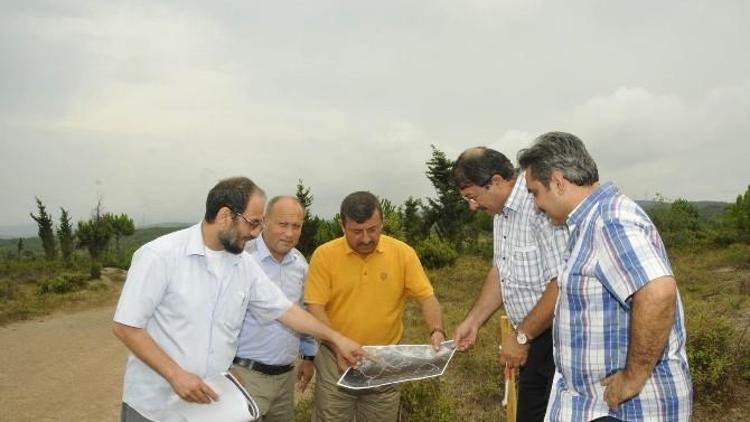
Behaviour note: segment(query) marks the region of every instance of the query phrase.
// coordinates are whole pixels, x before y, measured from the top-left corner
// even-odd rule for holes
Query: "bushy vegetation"
[[[681,199],[669,201],[660,196],[646,208],[668,248],[684,305],[688,337],[687,352],[695,389],[696,421],[722,420],[724,409],[734,406],[750,406],[745,400],[750,391],[750,192],[750,187],[723,210],[712,203],[708,213],[698,204]],[[41,314],[67,303],[90,300],[113,301],[118,291],[102,281],[93,281],[104,266],[127,267],[136,248],[149,240],[182,227],[151,228],[135,230],[130,217],[103,212],[99,203],[90,219],[77,223],[77,230],[73,231],[70,217],[64,209],[56,231],[43,203],[37,198],[37,214],[32,216],[39,225],[39,237],[0,241],[0,324]],[[485,215],[468,213],[468,207],[449,183],[451,161],[434,146],[425,172],[435,189],[434,198],[408,198],[401,206],[381,197],[385,233],[400,239],[415,247],[430,276],[444,310],[444,316],[449,333],[463,318],[477,297],[492,258],[492,219]],[[497,363],[497,319],[497,315],[482,328],[477,344],[470,352],[456,354],[445,377],[403,385],[401,414],[404,421],[440,421],[455,420],[478,421],[503,420],[501,372]],[[299,179],[297,196],[307,208],[299,249],[309,256],[317,246],[342,235],[338,216],[329,219],[311,215],[309,210],[314,198],[309,188]],[[405,315],[404,343],[424,343],[427,334],[417,307],[410,302]],[[309,420],[310,401],[299,402],[297,421]]]
[[[447,242],[442,240],[436,236],[431,236],[418,243],[416,250],[420,258],[423,265],[427,268],[439,268],[453,264],[459,256],[457,251]]]

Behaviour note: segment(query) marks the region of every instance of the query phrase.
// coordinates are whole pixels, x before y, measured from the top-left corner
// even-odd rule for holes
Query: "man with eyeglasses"
[[[344,236],[326,243],[317,248],[312,257],[304,297],[311,313],[325,323],[364,345],[381,345],[398,344],[403,333],[403,313],[407,296],[417,300],[428,330],[429,342],[437,349],[445,337],[441,308],[415,251],[408,245],[394,238],[382,234],[383,224],[382,209],[378,200],[372,193],[360,191],[348,195],[341,204],[340,216]],[[315,360],[317,372],[312,422],[395,422],[398,417],[400,397],[398,388],[392,385],[360,391],[347,390],[336,386],[341,372],[347,365],[339,350],[324,342]]]
[[[248,310],[240,335],[237,355],[234,360],[233,371],[240,374],[245,387],[257,403],[264,422],[288,422],[294,420],[294,397],[295,371],[300,391],[304,392],[315,371],[313,363],[318,347],[314,338],[292,331],[278,321],[260,321],[252,312]],[[245,250],[255,259],[271,281],[277,285],[291,302],[301,304],[308,264],[304,256],[295,247],[299,241],[303,226],[304,210],[299,200],[292,196],[278,196],[271,199],[267,206],[261,235],[247,243]]]
[[[334,344],[349,364],[354,364],[365,355],[357,343],[324,325],[297,305],[291,303],[267,277],[254,259],[244,252],[245,243],[259,234],[266,194],[248,178],[236,177],[220,181],[208,194],[204,221],[196,225],[161,237],[144,245],[134,253],[131,265],[114,317],[113,333],[131,350],[125,373],[121,421],[167,421],[177,417],[170,410],[169,404],[178,398],[189,402],[206,403],[221,399],[203,380],[228,369],[234,357],[239,333],[247,310],[261,321],[278,320],[292,329],[319,337]]]
[[[516,170],[506,156],[490,148],[477,147],[468,149],[459,156],[451,171],[454,181],[472,211],[482,210],[494,218],[494,253],[493,266],[487,275],[479,297],[463,321],[454,332],[454,340],[459,351],[464,351],[474,344],[479,328],[503,305],[516,333],[501,344],[501,362],[511,368],[520,368],[517,419],[521,421],[543,421],[555,371],[552,347],[551,327],[558,290],[555,280],[562,263],[567,240],[567,230],[553,226],[545,215],[535,210],[533,197],[527,191],[524,175]]]

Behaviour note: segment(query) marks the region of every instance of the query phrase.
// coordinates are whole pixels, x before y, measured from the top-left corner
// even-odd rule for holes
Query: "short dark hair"
[[[548,132],[536,138],[533,142],[531,147],[520,151],[518,158],[519,163],[522,168],[531,170],[533,178],[541,182],[546,186],[549,186],[552,172],[556,170],[561,172],[565,179],[579,186],[590,186],[599,181],[597,165],[586,149],[582,141],[573,134],[562,132]]]
[[[264,196],[264,191],[251,180],[245,177],[232,177],[219,181],[209,192],[206,201],[205,221],[209,223],[213,223],[219,211],[222,207],[227,207],[235,213],[243,213],[251,196],[257,193]]]
[[[346,219],[352,220],[359,224],[364,222],[373,216],[376,210],[382,218],[382,209],[379,201],[376,196],[369,192],[365,191],[357,191],[346,196],[341,205],[340,214],[342,220],[342,224],[346,224]]]
[[[516,177],[516,170],[508,158],[503,154],[495,150],[483,146],[466,149],[458,158],[454,164],[452,170],[452,176],[454,184],[460,189],[472,186],[485,186],[495,174],[499,175],[508,181]]]

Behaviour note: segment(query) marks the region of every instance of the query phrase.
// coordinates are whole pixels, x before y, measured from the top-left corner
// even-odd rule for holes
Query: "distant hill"
[[[133,250],[142,245],[160,236],[189,226],[184,223],[166,223],[165,226],[158,225],[141,228],[136,229],[133,235],[121,239],[121,247],[123,251]],[[24,236],[24,250],[33,252],[37,255],[41,255],[43,252],[41,241],[35,234],[31,236]],[[18,237],[12,238],[0,238],[0,257],[5,257],[8,252],[15,254],[17,250]]]
[[[727,207],[732,203],[716,201],[689,201],[696,209],[700,217],[705,221],[712,220],[722,215]],[[638,200],[636,201],[644,210],[648,211],[658,205],[663,203],[658,201],[650,200]]]
[[[9,239],[23,237],[32,237],[37,235],[38,227],[35,223],[30,223],[28,224],[12,225],[0,226],[0,239]]]

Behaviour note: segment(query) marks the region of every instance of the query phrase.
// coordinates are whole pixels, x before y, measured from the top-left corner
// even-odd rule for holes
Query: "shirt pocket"
[[[244,321],[247,309],[249,298],[247,292],[241,291],[235,291],[230,294],[225,303],[225,306],[223,322],[226,327],[229,331],[239,333]]]
[[[510,272],[514,283],[525,284],[530,283],[537,284],[541,283],[547,280],[542,280],[542,261],[541,252],[536,244],[529,245],[513,246]]]

